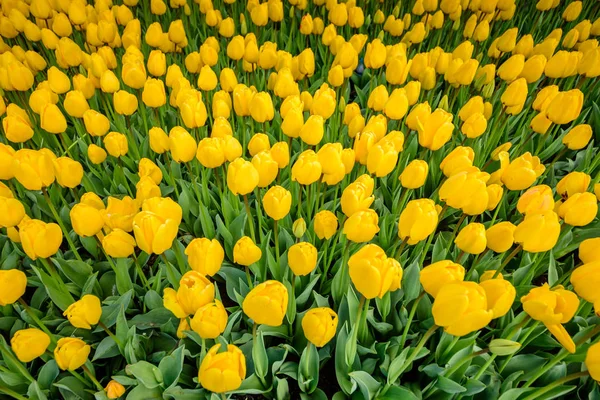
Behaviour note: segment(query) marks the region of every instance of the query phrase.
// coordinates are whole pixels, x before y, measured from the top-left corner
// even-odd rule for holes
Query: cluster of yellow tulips
[[[600,2],[592,0],[413,0],[406,2],[343,0],[5,0],[0,3],[0,397],[20,399],[189,399],[247,398],[382,399],[461,398],[542,399],[600,393],[600,219],[600,154],[598,150],[600,77]]]

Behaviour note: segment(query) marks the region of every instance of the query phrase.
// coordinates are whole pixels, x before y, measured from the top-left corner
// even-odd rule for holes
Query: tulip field
[[[600,399],[600,45],[600,0],[1,0],[0,11],[0,400],[207,399],[339,400]]]

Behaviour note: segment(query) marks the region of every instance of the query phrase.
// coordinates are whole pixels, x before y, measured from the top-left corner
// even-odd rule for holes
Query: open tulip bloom
[[[544,399],[598,394],[600,378],[600,224],[598,205],[600,198],[600,108],[600,17],[598,1],[434,0],[386,1],[330,0],[60,0],[6,0],[0,8],[0,398],[106,398],[110,399],[267,397],[380,399],[481,398]]]

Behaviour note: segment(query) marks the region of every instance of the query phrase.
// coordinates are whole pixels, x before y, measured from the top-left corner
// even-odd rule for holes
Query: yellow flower
[[[481,281],[480,286],[485,290],[487,301],[487,308],[493,312],[492,318],[495,319],[506,315],[510,309],[514,301],[516,295],[516,291],[513,285],[509,282],[503,279],[502,275],[498,275],[497,279],[489,279]]]
[[[126,391],[125,387],[121,384],[114,380],[111,380],[104,389],[108,398],[108,399],[112,400],[117,399],[124,395]]]
[[[442,287],[450,283],[458,281],[463,281],[465,273],[465,269],[461,265],[448,260],[443,260],[432,264],[422,269],[420,273],[420,282],[425,292],[435,298]]]
[[[287,310],[288,298],[288,293],[287,289],[282,283],[272,280],[268,280],[253,288],[246,296],[242,304],[243,312],[257,324],[262,324],[275,327],[280,326],[283,322]]]
[[[74,205],[70,212],[71,226],[72,224],[74,230],[79,236],[86,237],[90,237],[94,236],[100,232],[104,226],[104,221],[101,211],[90,205],[82,203]]]
[[[185,253],[188,257],[188,262],[192,270],[211,276],[218,272],[224,260],[224,251],[220,243],[215,239],[199,238],[191,241],[186,248]]]
[[[48,258],[55,254],[58,250],[62,242],[63,235],[60,227],[54,223],[46,223],[40,220],[35,219],[31,219],[22,222],[19,227],[19,234],[23,250],[33,261],[39,258]]]
[[[318,238],[322,240],[331,238],[334,235],[338,228],[338,220],[334,213],[328,210],[324,210],[317,213],[314,218],[314,223],[313,228]]]
[[[134,237],[119,228],[111,230],[111,232],[102,238],[102,245],[104,250],[110,257],[119,258],[125,258],[131,256],[134,252],[136,244]]]
[[[204,389],[217,393],[222,393],[238,389],[241,385],[246,375],[246,363],[244,355],[240,349],[234,345],[229,344],[226,351],[219,352],[221,344],[217,343],[211,348],[203,359],[198,374],[198,380]]]
[[[73,371],[84,365],[88,358],[91,348],[90,346],[80,339],[69,337],[59,339],[56,347],[54,351],[54,357],[60,369],[65,370]]]
[[[306,339],[317,347],[324,347],[335,335],[338,323],[338,316],[333,310],[327,307],[321,307],[319,308],[312,308],[306,312],[302,320],[302,328]]]
[[[11,269],[7,270],[0,270],[0,306],[10,305],[16,302],[25,293],[27,282],[27,277],[22,271],[15,269]]]
[[[403,240],[407,240],[408,244],[413,245],[426,238],[435,231],[438,221],[438,213],[433,200],[427,199],[417,199],[409,202],[401,213],[398,225],[398,236]]]
[[[289,212],[291,207],[292,199],[291,193],[286,189],[280,186],[273,186],[267,191],[263,197],[263,206],[267,215],[277,221],[283,219]]]
[[[259,261],[262,256],[262,252],[260,248],[256,245],[250,237],[244,236],[237,241],[234,247],[233,252],[234,258],[234,262],[244,266],[248,266],[255,263]]]
[[[317,249],[311,244],[307,242],[300,242],[291,246],[288,251],[288,263],[290,268],[294,273],[295,275],[302,276],[310,274],[315,268],[317,264]]]
[[[227,183],[228,187],[234,195],[239,195],[237,194],[245,195],[253,191],[259,183],[259,173],[252,163],[241,158],[236,159],[230,163],[227,169]]]
[[[91,329],[91,325],[96,325],[100,319],[102,312],[100,300],[99,298],[93,295],[85,295],[78,301],[72,304],[65,310],[64,314],[72,325],[77,328],[87,329]]]
[[[514,243],[514,233],[516,229],[515,225],[508,221],[504,221],[496,224],[490,227],[486,230],[486,246],[497,253],[502,253],[510,249]]]
[[[488,309],[488,303],[485,290],[479,285],[473,282],[453,282],[442,286],[436,296],[432,309],[432,313],[436,324],[442,326],[447,333],[456,336],[463,336],[480,329],[486,326],[491,320],[493,316],[493,311]]]
[[[27,329],[23,329],[16,331],[10,341],[12,350],[20,361],[26,363],[34,360],[44,354],[50,343],[50,337],[44,332],[35,328],[31,328]]]
[[[228,318],[227,312],[219,300],[215,299],[214,302],[206,304],[198,309],[195,313],[190,323],[193,330],[199,334],[202,339],[215,339],[224,332],[227,324]]]
[[[343,232],[347,237],[348,240],[357,243],[363,243],[372,240],[379,231],[380,230],[378,225],[379,221],[378,214],[373,210],[369,209],[367,210],[357,211],[348,218],[344,224]]]
[[[480,254],[485,250],[487,242],[485,226],[480,223],[470,223],[460,230],[454,242],[461,251],[471,254]]]
[[[171,288],[166,288],[163,293],[163,297],[164,307],[171,311],[177,318],[186,318],[187,316],[195,314],[198,309],[205,305],[210,303],[214,300],[215,288],[213,284],[201,273],[194,271],[189,271],[183,275],[180,281],[180,285],[177,291]]]

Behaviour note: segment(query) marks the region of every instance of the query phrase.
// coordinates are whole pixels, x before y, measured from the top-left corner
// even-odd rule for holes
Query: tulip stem
[[[104,388],[98,381],[94,375],[85,364],[84,366],[83,364],[82,368],[84,372],[88,377],[94,384],[100,392],[104,390]]]
[[[274,220],[273,228],[275,245],[276,257],[277,268],[279,268],[280,262],[280,252],[279,248],[278,231],[278,221]]]
[[[428,339],[432,336],[439,327],[434,324],[429,329],[423,336],[408,358],[406,360],[400,369],[398,374],[402,374],[414,360],[426,343]]]
[[[135,251],[132,255],[135,267],[145,288],[149,291],[151,290],[149,283],[141,267],[138,262],[137,255],[136,257]]]
[[[478,255],[473,261],[466,275],[466,278],[464,279],[468,280],[475,269],[476,266],[482,258],[486,255],[489,250],[489,248],[486,248],[483,252]],[[458,263],[459,263],[458,259],[457,262]]]
[[[223,393],[220,394],[222,400],[227,400],[227,398],[225,394]]]
[[[98,324],[98,326],[102,328],[115,342],[120,349],[122,346],[121,342],[120,341],[115,334],[110,331],[110,330],[103,322],[99,321]]]
[[[15,392],[14,391],[3,386],[0,386],[0,393],[3,393],[17,400],[27,400],[27,398]]]
[[[407,335],[411,324],[417,309],[417,307],[419,303],[426,293],[424,291],[420,293],[420,294],[414,301],[410,311],[409,314],[408,318],[403,331],[400,344],[400,348],[403,348],[406,341]]]
[[[63,222],[53,204],[47,192],[46,188],[42,188],[43,195],[55,219],[61,228],[66,239],[69,245],[75,256],[79,261],[83,261],[77,250],[77,249],[69,235],[69,233],[66,228]]]
[[[588,376],[590,372],[586,371],[581,371],[566,376],[562,378],[557,380],[550,384],[540,388],[536,390],[528,396],[523,399],[525,400],[531,400],[539,398],[544,394],[561,385],[572,380]]]
[[[30,317],[38,324],[39,328],[49,336],[52,342],[52,343],[56,343],[56,340],[54,336],[45,325],[39,318],[31,309],[25,301],[21,298],[19,298],[18,301],[25,310]]]
[[[522,248],[521,244],[514,249],[512,253],[511,252],[498,268],[494,274],[492,278],[493,279],[495,279],[503,270],[510,260],[516,256],[518,252],[522,249]]]
[[[253,289],[253,285],[252,280],[250,273],[249,266],[246,265],[245,268],[245,272],[247,279],[249,287],[249,289]]]
[[[247,217],[249,225],[250,233],[253,241],[256,243],[255,232],[253,219],[250,207],[246,193],[244,196],[243,194],[243,199],[247,215]]]

